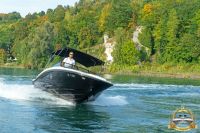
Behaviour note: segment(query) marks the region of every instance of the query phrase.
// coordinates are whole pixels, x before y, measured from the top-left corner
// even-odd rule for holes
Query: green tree
[[[196,32],[196,36],[200,38],[200,8],[196,13],[194,19],[193,17],[193,22],[196,26],[196,30],[195,28]]]
[[[149,48],[150,50],[151,48],[151,53],[152,55],[152,50],[153,48],[151,43],[151,39],[152,37],[151,33],[148,28],[144,27],[142,31],[143,32],[139,34],[139,40],[141,44]]]
[[[54,21],[54,13],[53,9],[48,9],[46,14],[48,18],[49,21],[52,22]]]
[[[45,15],[45,12],[43,11],[39,12],[38,14],[40,17]]]
[[[177,46],[178,42],[177,38],[178,34],[178,28],[179,22],[176,11],[177,10],[173,9],[169,12],[169,15],[166,27],[166,35],[167,45],[165,46],[164,59],[165,61],[170,62],[174,62],[175,56],[175,50]]]
[[[197,39],[194,35],[188,34],[184,34],[182,38],[181,37],[180,42],[176,49],[175,54],[176,55],[175,58],[177,62],[191,63],[192,62],[198,62],[198,59],[200,55],[200,43],[199,45],[196,41]]]
[[[105,31],[105,26],[107,18],[108,18],[111,7],[111,4],[109,3],[105,5],[102,10],[101,13],[98,23],[99,23],[99,30],[103,32]]]
[[[63,6],[62,5],[58,5],[54,11],[54,15],[52,16],[54,16],[54,20],[55,22],[59,22],[63,20],[65,16],[65,10]]]
[[[64,23],[66,22],[60,22],[55,24],[54,33],[55,33],[54,36],[54,44],[61,44],[62,47],[63,45],[63,47],[68,45],[70,42],[68,32],[65,28]]]
[[[13,13],[9,13],[8,16],[8,20],[17,20],[21,19],[21,17],[20,13],[16,12],[11,12]]]
[[[92,34],[90,28],[86,27],[85,27],[81,29],[78,35],[78,40],[79,38],[80,43],[79,47],[81,48],[85,48],[90,46],[92,44],[91,40],[92,42]]]
[[[122,28],[119,28],[115,31],[116,43],[113,53],[114,61],[116,64],[123,65],[133,65],[138,63],[139,59],[139,53],[136,49],[134,44],[131,40],[127,39],[126,33],[127,34]]]
[[[113,34],[113,31],[117,29],[119,27],[126,28],[131,21],[132,17],[132,9],[130,4],[130,0],[124,0],[122,3],[121,0],[112,0],[112,4],[111,2],[112,8],[111,6],[110,12],[106,20],[106,25],[105,23],[106,28],[106,32],[107,31]]]
[[[47,61],[48,57],[53,51],[54,48],[53,43],[54,31],[54,27],[51,23],[47,22],[45,22],[42,26],[37,28],[36,31],[36,33],[34,37],[30,43],[27,45],[30,45],[32,47],[30,52],[28,56],[28,57],[30,60],[29,65],[30,63],[33,68],[40,68],[44,67]]]
[[[155,42],[155,47],[154,45],[156,53],[157,61],[162,61],[162,54],[166,45],[167,42],[166,37],[167,39],[166,34],[166,20],[163,18],[165,17],[161,18],[160,19],[157,25],[156,25],[154,30],[153,33],[154,38]]]
[[[37,18],[37,14],[35,13],[32,14],[30,13],[25,16],[26,20],[31,21]]]
[[[6,53],[4,49],[0,49],[0,64],[3,64],[5,62],[6,58]]]

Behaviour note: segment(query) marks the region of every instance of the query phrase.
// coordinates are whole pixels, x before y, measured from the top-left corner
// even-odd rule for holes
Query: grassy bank
[[[21,64],[19,64],[15,62],[10,63],[0,64],[0,67],[5,68],[26,68]]]
[[[159,77],[184,78],[196,79],[200,79],[200,65],[194,64],[185,64],[181,65],[167,64],[159,65],[161,64],[143,64],[141,65],[135,65],[131,66],[121,65],[113,65],[109,66],[105,69],[105,73],[115,74],[126,75],[135,75],[142,76]]]

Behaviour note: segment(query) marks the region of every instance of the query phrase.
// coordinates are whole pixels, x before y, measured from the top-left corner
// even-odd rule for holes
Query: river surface
[[[176,132],[167,128],[168,126],[171,114],[179,107],[184,106],[192,110],[195,115],[197,124],[200,128],[199,122],[200,118],[200,90],[199,81],[195,80],[149,78],[129,76],[115,76],[105,75],[105,77],[110,79],[114,84],[114,86],[103,92],[97,100],[93,102],[85,104],[75,105],[67,101],[58,98],[33,87],[31,80],[35,77],[38,72],[24,69],[12,69],[0,68],[0,133],[72,133],[111,133],[116,132],[129,133],[149,133]],[[190,132],[199,133],[200,129],[198,128],[190,131]]]

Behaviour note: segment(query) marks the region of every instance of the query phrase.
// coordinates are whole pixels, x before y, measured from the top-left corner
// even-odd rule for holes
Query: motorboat
[[[95,100],[104,90],[112,86],[113,86],[113,84],[104,78],[90,71],[89,68],[91,67],[104,65],[103,61],[95,57],[83,52],[77,50],[72,48],[66,47],[66,48],[58,50],[52,53],[49,63],[53,61],[55,57],[58,57],[60,60],[54,65],[50,67],[45,69],[33,80],[33,84],[35,88],[37,88],[42,89],[42,90],[52,94],[57,97],[76,103],[81,103]],[[74,57],[73,57],[76,62],[75,66],[68,67],[64,67],[60,65],[62,61],[62,59],[68,56],[70,52],[74,52]]]

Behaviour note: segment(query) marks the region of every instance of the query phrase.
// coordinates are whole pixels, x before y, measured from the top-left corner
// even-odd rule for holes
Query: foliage
[[[6,58],[6,53],[4,49],[0,49],[0,64],[3,64],[5,62]]]
[[[133,65],[138,63],[139,59],[139,51],[136,50],[134,43],[130,40],[126,38],[126,33],[122,28],[118,28],[115,32],[116,40],[116,44],[113,55],[114,57],[114,59],[115,63],[120,64]]]
[[[63,6],[59,5],[54,9],[49,9],[38,13],[28,14],[23,18],[16,12],[6,14],[0,13],[0,48],[2,53],[8,58],[13,56],[17,58],[17,63],[22,64],[26,67],[35,68],[39,68],[44,67],[50,53],[59,47],[69,46],[79,49],[85,49],[94,48],[103,41],[103,34],[108,34],[116,43],[113,54],[114,58],[114,65],[119,66],[124,66],[128,65],[133,66],[139,62],[143,64],[151,61],[150,64],[171,64],[200,64],[200,0],[195,0],[191,1],[185,0],[178,0],[174,1],[170,0],[125,0],[122,2],[119,0],[81,0],[73,6]],[[142,26],[142,32],[139,36],[140,43],[151,50],[148,58],[144,49],[138,51],[131,40],[133,32],[136,26]],[[103,57],[103,48],[98,51],[96,55],[101,58]]]
[[[105,22],[106,28],[106,30],[111,33],[113,33],[113,31],[120,27],[125,28],[126,28],[130,21],[131,21],[132,13],[132,9],[130,4],[130,0],[123,0],[123,2],[120,1],[122,0],[112,0],[111,4],[112,6],[110,10],[109,14],[106,20],[108,21]]]
[[[0,13],[0,23],[2,23],[5,22],[3,23],[8,22],[14,22],[20,19],[21,19],[21,17],[20,13],[16,12],[11,12],[13,13],[4,14]]]
[[[139,23],[143,25],[144,29],[142,33],[139,38],[142,44],[150,48],[151,48],[151,53],[152,57],[156,56],[156,60],[152,60],[160,63],[189,63],[194,62],[199,63],[199,58],[200,54],[199,49],[199,41],[198,37],[199,29],[198,23],[199,17],[199,6],[200,2],[195,0],[190,2],[186,0],[180,1],[173,1],[168,0],[164,1],[156,1],[148,2],[144,3],[143,9],[141,10]]]
[[[98,24],[99,22],[99,30],[103,32],[104,30],[105,32],[105,27],[107,17],[108,18],[111,7],[111,4],[109,3],[105,5],[102,10],[101,13],[99,20]]]

